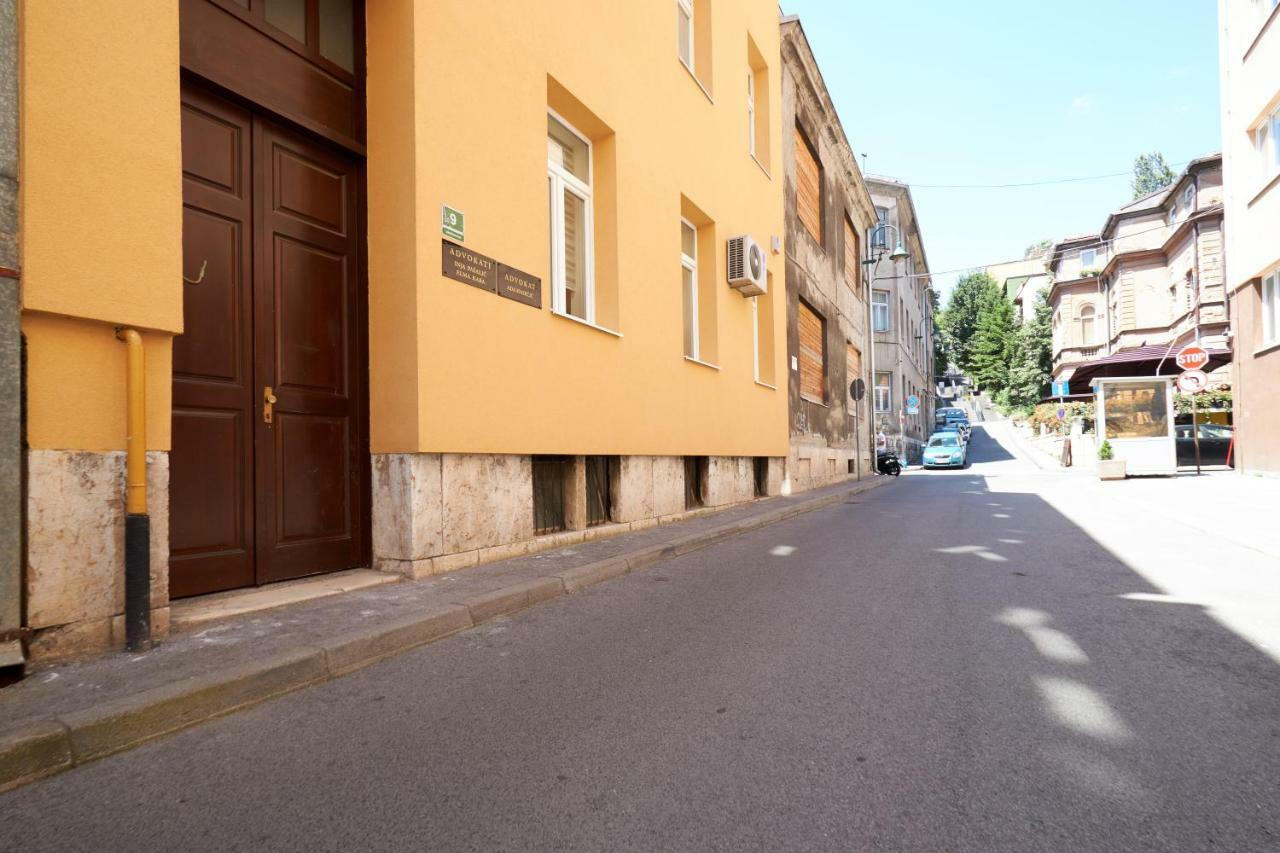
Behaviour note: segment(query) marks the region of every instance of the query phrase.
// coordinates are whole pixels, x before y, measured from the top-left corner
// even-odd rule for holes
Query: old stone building
[[[874,206],[799,19],[791,16],[782,21],[782,114],[786,209],[786,269],[790,436],[786,485],[797,491],[850,476],[859,477],[871,473],[871,399],[868,363],[869,290],[862,262],[865,236],[875,222]],[[863,380],[863,399],[853,400],[850,387],[855,378]]]
[[[913,462],[918,460],[934,425],[933,414],[937,405],[932,345],[934,326],[930,296],[931,282],[919,223],[908,185],[894,179],[869,175],[865,179],[875,204],[878,222],[868,237],[868,253],[872,263],[867,266],[871,299],[872,325],[875,339],[872,389],[877,444]],[[907,402],[917,398],[920,404],[914,412]],[[892,258],[899,246],[905,251],[905,257]]]
[[[1077,367],[1091,360],[1146,346],[1164,346],[1174,351],[1196,340],[1209,349],[1228,350],[1228,324],[1223,283],[1222,158],[1217,154],[1193,160],[1171,185],[1125,205],[1109,215],[1098,234],[1064,240],[1054,246],[1048,265],[1054,279],[1050,292],[1054,335],[1054,379],[1068,379]],[[1218,381],[1226,381],[1227,373],[1220,372]]]

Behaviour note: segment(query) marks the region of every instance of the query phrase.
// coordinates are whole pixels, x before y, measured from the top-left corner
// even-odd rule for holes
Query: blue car
[[[924,468],[946,467],[967,468],[967,447],[956,432],[935,432],[930,438],[928,443],[923,452],[923,464]]]

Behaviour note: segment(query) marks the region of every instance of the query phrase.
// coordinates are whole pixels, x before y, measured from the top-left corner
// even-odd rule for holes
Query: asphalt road
[[[978,430],[967,472],[911,472],[889,487],[602,585],[310,689],[0,796],[0,847],[6,850],[826,850],[997,851],[1280,850],[1280,677],[1276,662],[1195,606],[1151,605],[1120,596],[1155,589],[1039,496],[990,491],[999,478],[1037,474]]]

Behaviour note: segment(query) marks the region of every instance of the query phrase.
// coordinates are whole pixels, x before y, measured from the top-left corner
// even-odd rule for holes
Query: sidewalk
[[[1060,460],[1062,436],[1048,436],[1042,439],[1035,436],[1028,437],[1009,420],[992,420],[985,424],[990,432],[995,426],[995,434],[1014,446],[1019,454],[1042,470],[1066,474],[1077,474],[1097,475],[1097,462],[1094,453],[1092,440],[1081,442],[1073,456],[1073,466],[1063,467]]]
[[[1078,457],[1073,468],[1062,468],[1057,460],[1023,437],[1011,423],[993,421],[986,424],[989,433],[1009,449],[1044,471],[1067,475],[1081,487],[1097,495],[1122,502],[1133,511],[1168,519],[1169,523],[1227,540],[1265,555],[1280,559],[1280,538],[1272,527],[1280,517],[1280,479],[1242,475],[1232,470],[1220,469],[1207,471],[1198,476],[1192,471],[1181,470],[1172,476],[1130,477],[1123,481],[1104,483],[1096,479],[1096,463],[1084,465]]]
[[[1223,539],[1280,560],[1280,539],[1276,526],[1280,517],[1280,479],[1242,475],[1231,470],[1217,470],[1196,476],[1193,472],[1182,472],[1170,477],[1132,477],[1120,483],[1093,483],[1096,489],[1106,491],[1139,511],[1168,519],[1169,524],[1198,531],[1209,536]]]
[[[138,655],[119,653],[92,661],[49,667],[0,692],[0,791],[136,746],[157,737],[303,687],[329,680],[390,656],[520,610],[791,517],[841,502],[850,496],[896,480],[876,476],[857,483],[847,482],[791,496],[759,500],[689,520],[414,581],[388,584],[232,618],[174,637],[154,650]]]

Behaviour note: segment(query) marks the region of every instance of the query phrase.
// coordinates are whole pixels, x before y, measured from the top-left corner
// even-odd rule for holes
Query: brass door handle
[[[269,425],[273,423],[273,407],[278,402],[271,386],[264,386],[263,393],[263,422]]]

